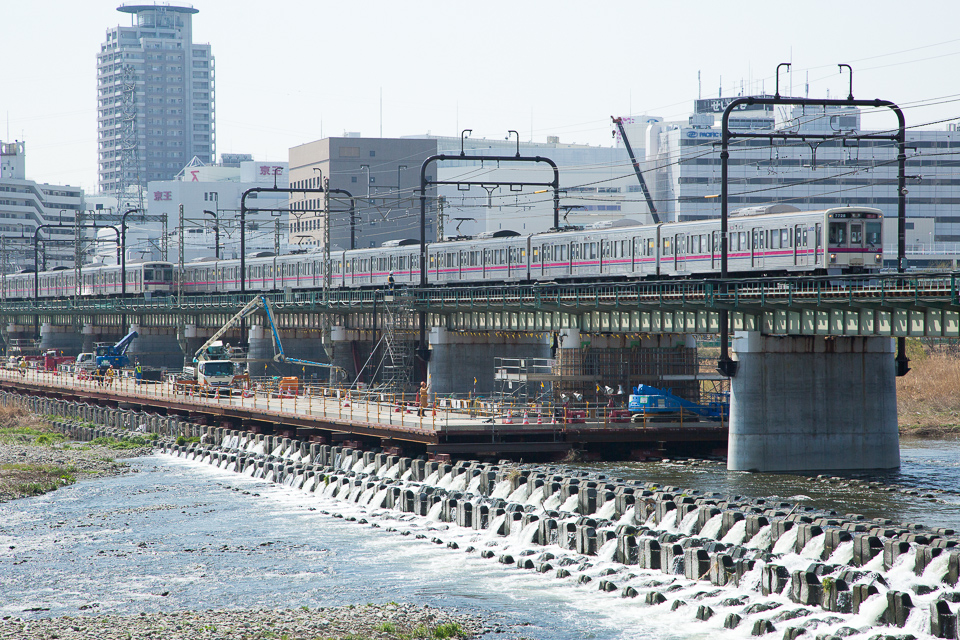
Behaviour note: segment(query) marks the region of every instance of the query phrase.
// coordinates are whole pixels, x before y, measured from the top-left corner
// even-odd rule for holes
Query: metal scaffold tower
[[[402,330],[409,326],[409,319],[414,312],[412,295],[401,291],[385,293],[382,319],[383,333],[380,341],[381,353],[381,387],[397,393],[411,391],[413,382],[411,376],[415,356],[412,342]]]

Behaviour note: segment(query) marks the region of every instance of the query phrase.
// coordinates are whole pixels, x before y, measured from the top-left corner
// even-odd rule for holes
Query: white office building
[[[239,161],[227,163],[235,166],[192,164],[183,168],[175,179],[150,182],[144,195],[146,214],[153,222],[143,223],[136,213],[128,215],[126,237],[127,261],[166,259],[175,263],[179,261],[182,238],[184,261],[216,257],[235,259],[240,257],[240,234],[239,217],[243,192],[255,188],[289,187],[288,162],[266,162],[242,159],[250,156],[242,156]],[[289,198],[287,193],[252,193],[245,199],[247,207],[245,241],[247,255],[260,252],[288,253],[287,211]],[[116,262],[107,248],[100,248],[101,259],[108,263]],[[181,229],[180,207],[183,204],[183,224]]]
[[[729,174],[729,209],[783,202],[808,210],[846,205],[869,206],[881,209],[887,217],[886,243],[888,258],[896,240],[893,220],[897,214],[897,146],[892,140],[855,140],[856,133],[882,133],[861,129],[861,110],[854,108],[793,107],[779,114],[768,106],[756,105],[736,111],[730,129],[846,134],[846,139],[822,141],[815,140],[735,139],[730,143]],[[695,113],[684,122],[658,122],[647,124],[644,170],[654,173],[653,191],[669,221],[715,217],[720,214],[721,168],[719,143],[721,139],[720,117],[730,99],[697,100]],[[945,130],[907,130],[907,239],[912,248],[956,252],[952,243],[960,242],[960,179],[956,175],[960,160],[954,157],[960,147],[960,135],[954,125]]]
[[[26,162],[25,143],[21,141],[0,142],[0,269],[4,274],[34,267],[34,235],[41,225],[58,225],[40,229],[38,234],[39,266],[46,264],[47,268],[73,265],[75,261],[76,234],[75,221],[85,207],[83,191],[78,187],[40,183],[26,178]]]

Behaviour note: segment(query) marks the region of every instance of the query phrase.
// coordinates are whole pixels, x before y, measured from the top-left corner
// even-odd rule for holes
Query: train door
[[[794,241],[793,245],[794,251],[794,264],[797,266],[805,266],[807,263],[806,248],[803,242],[803,225],[795,225],[793,232],[794,236]]]
[[[753,229],[751,232],[751,243],[752,267],[757,268],[763,267],[764,238],[764,234],[763,230]]]
[[[816,223],[814,230],[814,260],[816,265],[823,265],[822,236],[822,223]]]
[[[674,256],[674,270],[679,273],[686,270],[686,262],[685,258],[686,250],[686,237],[682,234],[675,234],[674,241],[674,247],[675,251]]]

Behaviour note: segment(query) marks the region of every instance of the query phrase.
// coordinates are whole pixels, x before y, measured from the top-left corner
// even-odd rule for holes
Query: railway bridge
[[[602,281],[561,284],[450,286],[396,290],[338,289],[269,294],[286,351],[305,359],[331,361],[361,380],[379,352],[390,351],[392,360],[379,359],[380,367],[396,377],[399,362],[411,370],[404,381],[428,378],[437,395],[460,392],[490,393],[496,381],[495,358],[535,359],[555,356],[561,367],[549,381],[565,388],[590,391],[596,383],[633,385],[649,366],[661,370],[660,379],[696,384],[702,374],[683,355],[696,347],[692,336],[719,333],[721,318],[728,317],[737,369],[732,379],[728,455],[729,469],[797,471],[894,468],[899,466],[895,384],[894,339],[916,336],[960,337],[959,274],[917,274],[854,277],[647,281],[642,282]],[[145,364],[178,369],[200,344],[248,301],[237,295],[175,296],[152,298],[76,298],[56,300],[5,300],[0,303],[0,331],[8,349],[39,334],[40,349],[90,350],[95,341],[114,341],[133,327],[141,333],[130,352]],[[272,343],[261,318],[254,318],[243,336],[237,328],[227,335],[228,342],[249,344],[250,366],[272,371]],[[662,374],[669,359],[686,374]],[[414,349],[428,347],[428,359],[413,358]],[[619,373],[604,374],[604,363]]]

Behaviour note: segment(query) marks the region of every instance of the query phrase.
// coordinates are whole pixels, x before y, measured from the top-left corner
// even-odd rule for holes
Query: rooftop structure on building
[[[194,44],[192,18],[199,11],[187,5],[151,4],[124,4],[117,11],[131,15],[132,25],[109,28],[97,58],[98,96],[99,191],[118,195],[118,210],[141,204],[129,201],[130,186],[138,185],[144,189],[149,181],[171,180],[192,157],[209,165],[215,158],[215,111],[214,58],[209,44]]]

